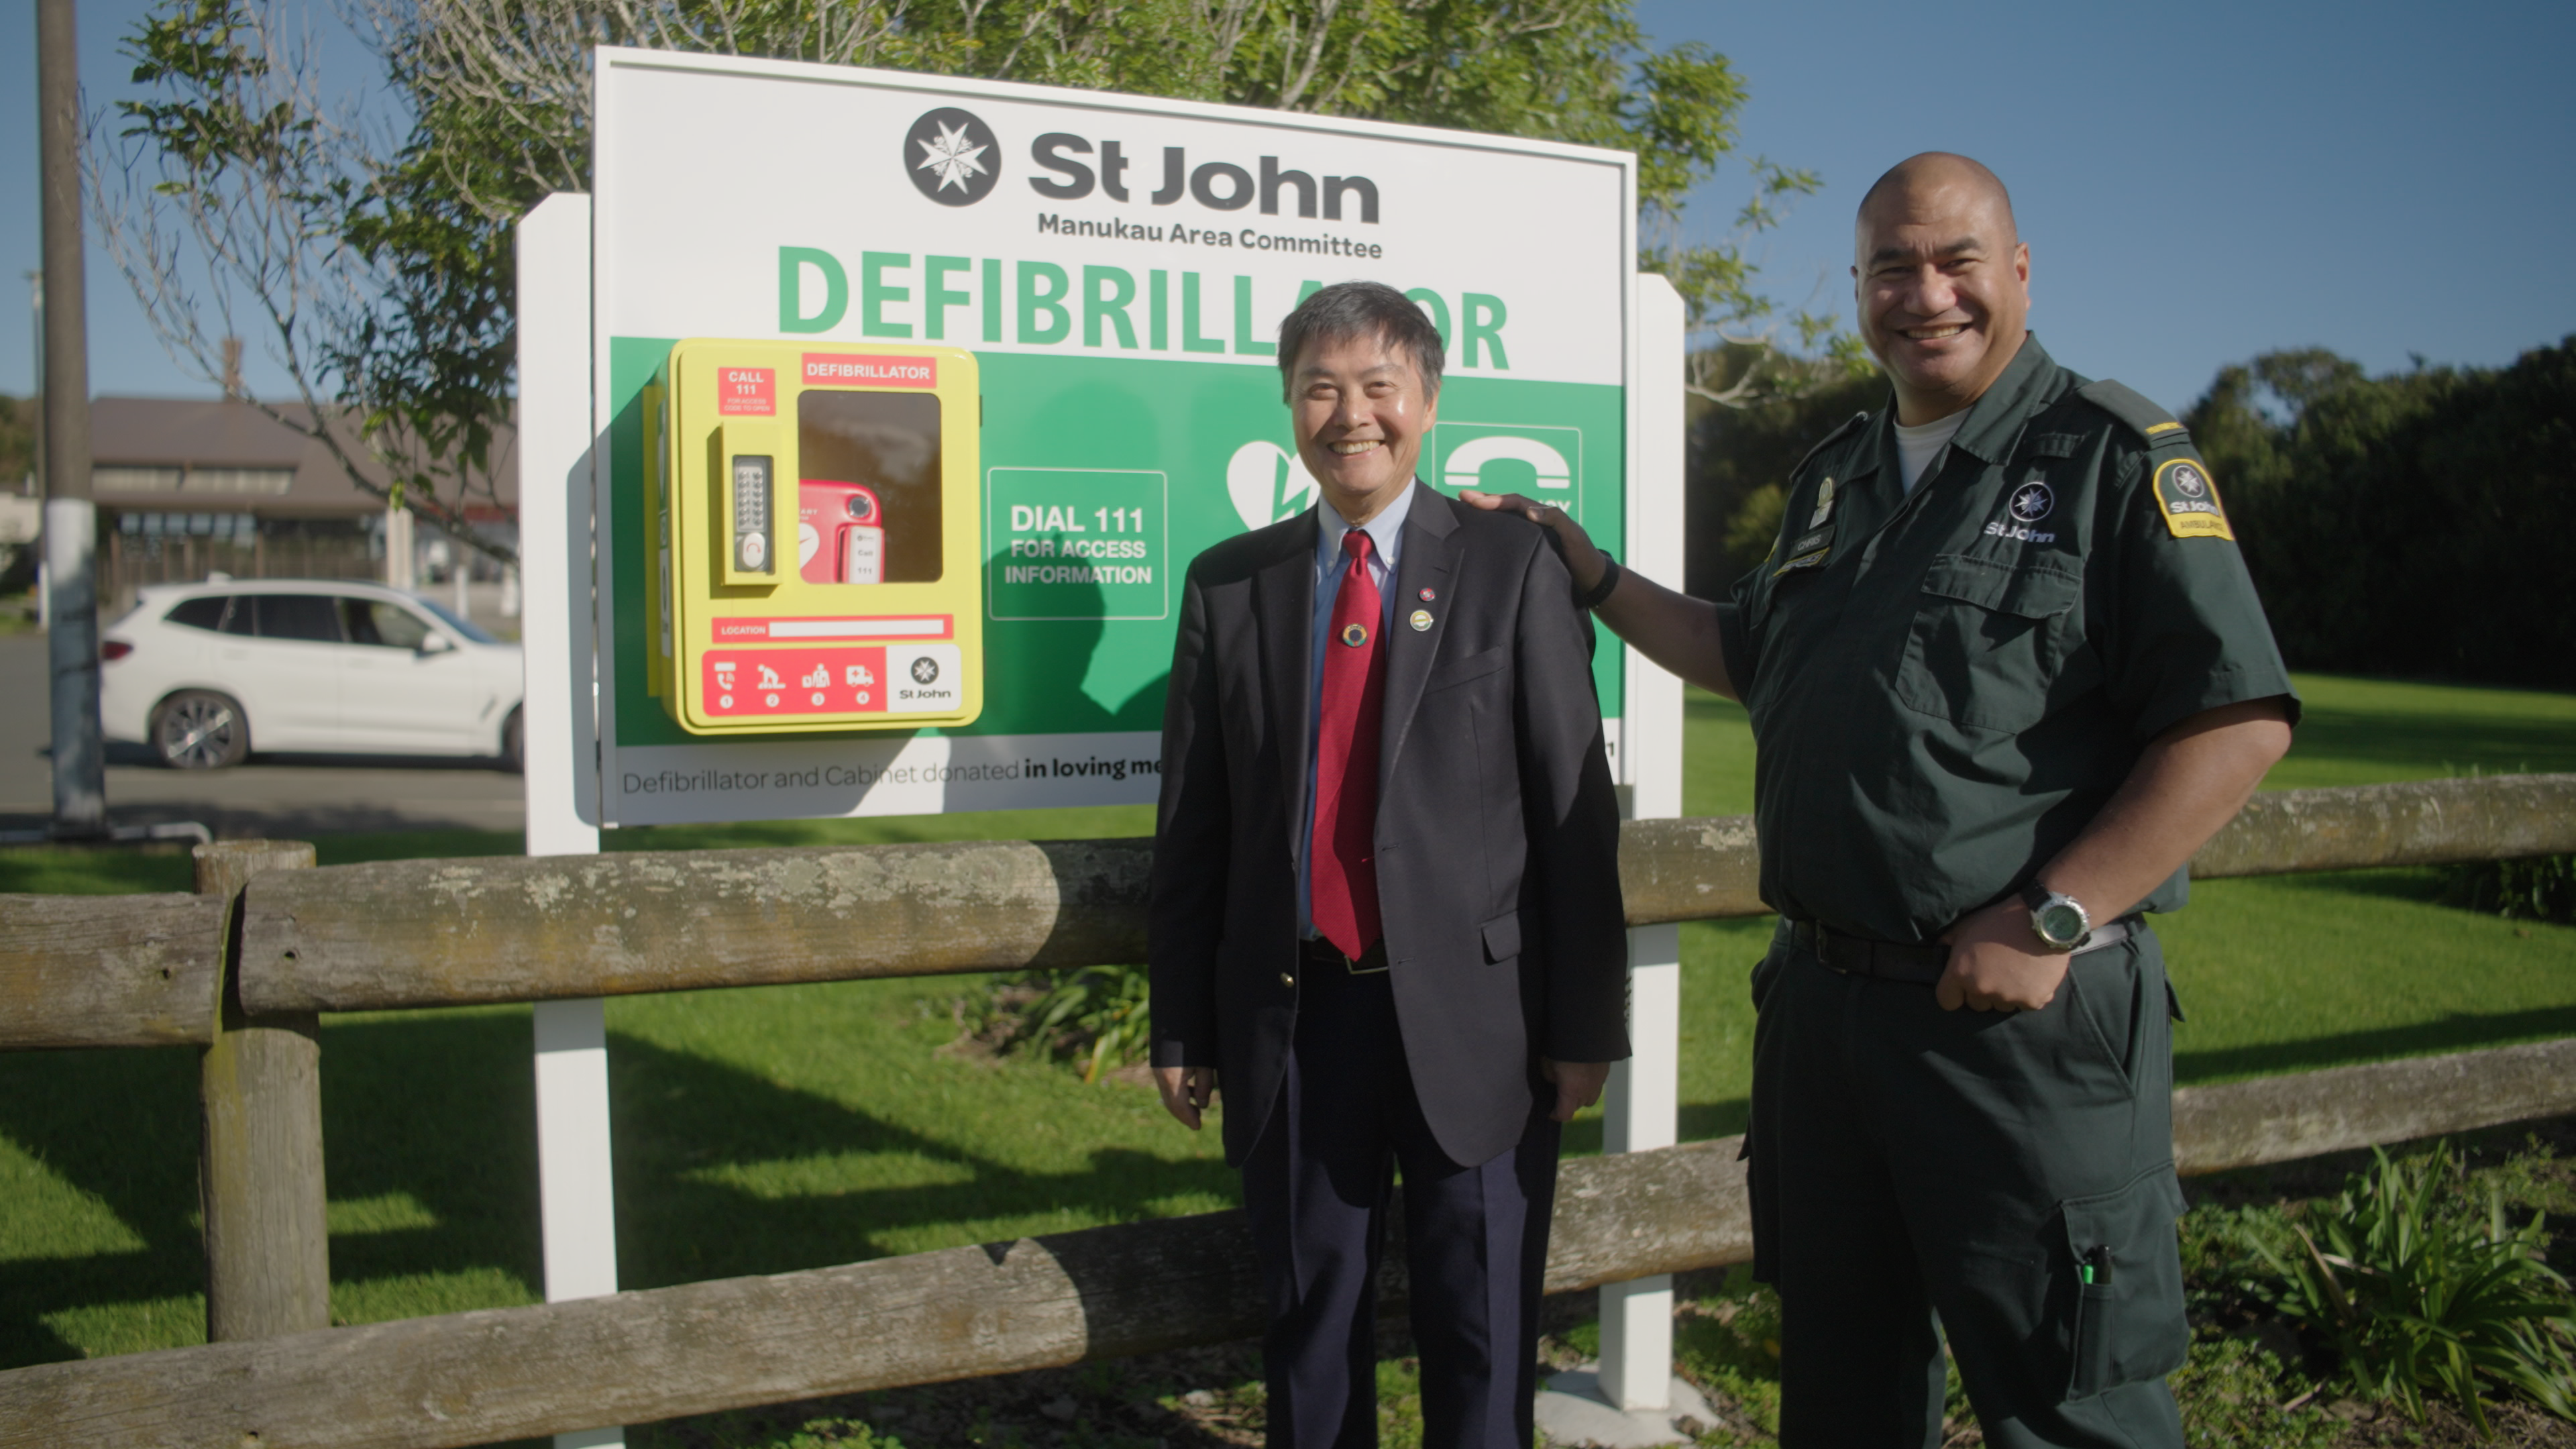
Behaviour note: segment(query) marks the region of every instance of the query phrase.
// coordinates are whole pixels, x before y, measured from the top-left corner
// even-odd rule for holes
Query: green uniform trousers
[[[1989,1445],[2179,1449],[2180,1417],[2162,1377],[2181,1364],[2187,1340],[2175,1222],[2183,1204],[2172,1164],[2170,993],[2153,933],[2072,958],[2066,983],[2045,1010],[2014,1013],[1940,1010],[1930,986],[1841,975],[1791,943],[1785,925],[1753,977],[1757,1019],[1749,1160],[1758,1278],[1777,1287],[1782,1302],[1783,1446],[1805,1449],[1939,1444],[1947,1339]]]

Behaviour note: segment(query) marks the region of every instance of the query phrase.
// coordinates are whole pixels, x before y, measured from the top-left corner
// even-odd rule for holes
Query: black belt
[[[1388,970],[1389,966],[1383,937],[1371,943],[1357,959],[1346,956],[1327,939],[1319,937],[1301,942],[1302,954],[1307,961],[1318,965],[1343,967],[1352,975],[1374,974]]]
[[[1820,963],[1842,974],[1925,985],[1935,984],[1947,969],[1951,948],[1946,943],[1906,944],[1884,942],[1846,934],[1807,920],[1789,922],[1792,944],[1813,951]],[[2143,927],[2141,919],[2133,914],[2095,929],[2068,955],[2077,955],[2119,944]]]

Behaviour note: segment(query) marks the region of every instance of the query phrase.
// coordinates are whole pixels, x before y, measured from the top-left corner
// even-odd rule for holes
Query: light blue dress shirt
[[[1319,498],[1315,507],[1320,527],[1315,560],[1314,611],[1311,623],[1308,730],[1305,769],[1305,793],[1298,866],[1299,938],[1313,940],[1316,934],[1311,915],[1311,881],[1309,863],[1316,805],[1317,761],[1313,746],[1320,727],[1321,685],[1334,608],[1348,564],[1342,537],[1350,526],[1332,506]],[[1411,480],[1390,504],[1362,527],[1372,540],[1369,571],[1381,594],[1381,648],[1395,616],[1394,580],[1400,552],[1403,526],[1421,484]]]

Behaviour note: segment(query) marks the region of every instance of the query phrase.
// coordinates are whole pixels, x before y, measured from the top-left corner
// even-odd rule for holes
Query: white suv
[[[238,764],[251,750],[496,756],[510,769],[521,765],[524,682],[521,651],[423,597],[359,581],[237,580],[143,588],[134,607],[102,632],[102,725],[107,739],[144,743],[173,768],[206,769]]]

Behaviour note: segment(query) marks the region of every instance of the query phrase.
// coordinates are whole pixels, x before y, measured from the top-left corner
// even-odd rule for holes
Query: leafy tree
[[[0,492],[17,492],[32,473],[35,465],[36,398],[18,399],[0,395]],[[40,492],[43,480],[36,480]]]
[[[93,207],[103,238],[170,353],[205,379],[234,392],[232,338],[258,334],[291,380],[292,399],[240,394],[282,426],[324,445],[356,487],[428,517],[456,538],[507,558],[507,552],[475,536],[462,515],[469,490],[492,491],[485,468],[498,398],[461,419],[408,407],[401,379],[367,344],[402,307],[400,262],[353,244],[352,232],[379,190],[375,146],[354,103],[326,100],[313,37],[295,32],[281,12],[253,11],[230,0],[175,0],[140,23],[123,41],[136,81],[155,87],[151,99],[118,103],[119,129],[96,117],[88,150]],[[357,456],[363,450],[392,482],[379,486]]]
[[[1726,59],[1695,43],[1651,49],[1626,0],[350,0],[410,121],[400,140],[379,137],[324,103],[310,46],[289,44],[289,0],[167,0],[126,43],[158,98],[123,106],[126,186],[101,219],[173,350],[204,358],[208,315],[243,295],[265,314],[277,355],[310,403],[327,396],[356,408],[410,506],[439,511],[483,462],[507,407],[514,347],[512,225],[546,193],[587,189],[591,131],[590,48],[603,44],[797,59],[1112,90],[1432,125],[1632,149],[1639,157],[1641,264],[1669,276],[1685,295],[1694,329],[1729,341],[1745,363],[1720,381],[1696,371],[1689,385],[1722,402],[1748,401],[1771,384],[1766,358],[1785,323],[1808,349],[1832,342],[1832,322],[1810,313],[1779,317],[1742,245],[1818,178],[1758,157],[1743,161],[1748,198],[1721,241],[1691,245],[1681,229],[1685,193],[1738,154],[1736,123],[1748,91]],[[211,286],[201,294],[176,284],[184,237],[209,264]]]
[[[2564,582],[2576,569],[2576,336],[2500,369],[2429,368],[2373,379],[2349,361],[2316,350],[2270,354],[2225,370],[2185,417],[2210,464],[2285,654],[2296,667],[2451,677],[2562,688],[2576,685],[2576,612],[2565,605]]]
[[[1698,597],[1720,597],[1767,555],[1778,533],[1790,471],[1817,442],[1853,415],[1886,405],[1889,386],[1875,369],[1855,370],[1828,358],[1761,359],[1778,381],[1774,391],[1756,407],[1702,405],[1692,427],[1686,499],[1685,589]]]

